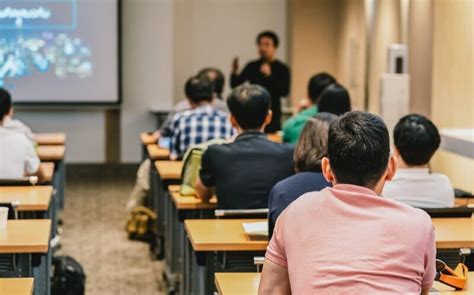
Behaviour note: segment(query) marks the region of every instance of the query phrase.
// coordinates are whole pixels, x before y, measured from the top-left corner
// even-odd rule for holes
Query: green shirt
[[[316,105],[306,109],[295,115],[286,121],[283,127],[283,142],[288,143],[296,144],[303,129],[309,119],[317,114],[318,110]]]

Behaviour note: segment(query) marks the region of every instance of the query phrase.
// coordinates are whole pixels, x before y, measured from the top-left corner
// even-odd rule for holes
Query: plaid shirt
[[[194,109],[181,112],[176,114],[173,119],[172,124],[171,146],[170,147],[172,158],[178,158],[182,157],[189,147],[215,139],[225,139],[230,138],[233,134],[233,128],[228,118],[228,114],[222,111],[217,110],[210,105],[205,105]]]

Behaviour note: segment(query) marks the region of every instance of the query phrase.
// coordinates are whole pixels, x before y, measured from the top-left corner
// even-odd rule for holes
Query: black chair
[[[268,218],[268,214],[269,210],[268,208],[263,208],[265,209],[241,209],[225,210],[219,209],[215,210],[215,217],[218,219],[236,219],[238,218],[243,219],[264,218]]]
[[[432,218],[470,218],[474,212],[474,208],[462,206],[463,207],[441,208],[419,208],[427,212],[431,217]]]
[[[0,179],[0,186],[33,186],[37,184],[39,180],[37,176],[29,176],[27,177],[18,178],[12,179]]]

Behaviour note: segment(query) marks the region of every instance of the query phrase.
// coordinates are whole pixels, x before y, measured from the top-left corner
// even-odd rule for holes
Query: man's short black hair
[[[325,88],[320,97],[318,103],[318,112],[326,112],[334,114],[338,116],[350,111],[351,109],[351,104],[349,92],[341,85],[336,83],[330,85]]]
[[[199,70],[198,76],[204,76],[211,80],[213,84],[214,88],[214,92],[219,96],[221,96],[224,88],[225,82],[225,77],[223,73],[223,72],[216,68],[205,68],[200,71]]]
[[[316,104],[323,91],[330,85],[334,83],[336,83],[336,79],[332,76],[326,72],[322,72],[315,75],[310,78],[308,85],[308,92],[309,96],[312,101],[312,102]]]
[[[272,39],[273,43],[276,49],[279,45],[279,38],[277,34],[275,32],[267,30],[260,33],[258,35],[256,39],[257,46],[259,44],[261,39],[264,38],[268,38]]]
[[[350,184],[372,188],[376,185],[386,170],[388,164],[390,153],[390,145],[389,134],[386,126],[382,119],[374,114],[363,112],[355,111],[348,112],[330,125],[328,136],[328,156],[331,168],[338,184]]]
[[[424,165],[428,164],[431,158],[438,148],[439,148],[441,140],[439,132],[436,126],[427,118],[421,115],[415,114],[411,114],[401,118],[394,128],[394,143],[404,162],[408,165]]]
[[[245,130],[249,130],[261,128],[271,107],[271,97],[268,91],[264,88],[262,86],[249,84],[246,83],[234,89],[228,97],[226,102],[231,113],[235,118],[240,127]]]
[[[203,101],[212,101],[213,97],[214,90],[213,88],[213,84],[208,78],[204,77],[192,77],[188,79],[185,85],[185,94],[191,101],[195,103],[199,103]]]
[[[5,89],[4,88],[0,88],[0,121],[9,113],[12,107],[12,101],[10,93]]]

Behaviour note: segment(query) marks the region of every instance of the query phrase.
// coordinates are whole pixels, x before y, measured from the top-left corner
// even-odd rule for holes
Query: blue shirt
[[[269,201],[269,238],[271,239],[276,221],[280,214],[294,201],[307,192],[319,191],[332,185],[328,182],[327,182],[322,173],[316,172],[300,172],[277,183],[270,192]]]
[[[189,147],[215,139],[225,139],[230,138],[233,134],[233,128],[229,120],[227,113],[218,110],[209,104],[193,109],[177,113],[174,117],[172,123],[172,129],[170,149],[172,159],[173,158],[181,158]]]

